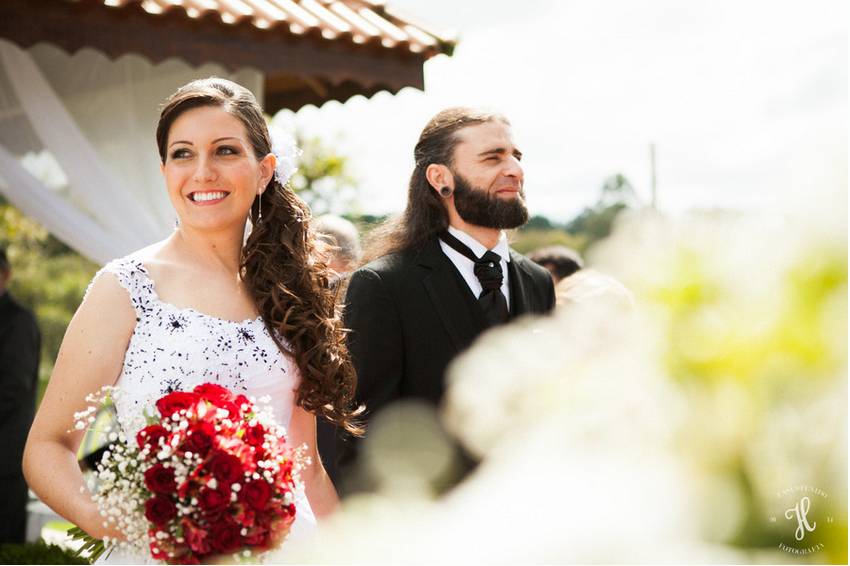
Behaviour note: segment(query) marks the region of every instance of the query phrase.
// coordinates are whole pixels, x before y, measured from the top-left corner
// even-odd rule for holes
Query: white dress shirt
[[[461,274],[476,298],[482,293],[483,287],[474,273],[474,262],[445,243],[440,239],[440,245],[444,253],[452,262]],[[509,249],[506,234],[501,231],[498,243],[491,251],[502,257],[500,263],[503,276],[501,290],[507,301],[508,309],[510,309],[510,297],[507,264],[510,260]],[[477,257],[481,258],[488,249],[482,244],[466,233],[449,225],[448,231],[469,248]]]

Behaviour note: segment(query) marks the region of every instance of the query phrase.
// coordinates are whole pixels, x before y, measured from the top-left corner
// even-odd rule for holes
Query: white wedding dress
[[[190,390],[197,385],[207,382],[219,384],[238,394],[260,398],[268,394],[277,424],[288,428],[295,401],[295,392],[300,378],[297,366],[280,352],[260,318],[238,322],[220,319],[188,308],[179,308],[158,299],[154,284],[142,262],[132,256],[111,261],[99,271],[95,279],[105,273],[113,274],[127,293],[136,313],[136,325],[125,354],[122,371],[115,384],[121,393],[115,403],[119,423],[129,438],[135,438],[136,433],[146,425],[144,413],[155,414],[154,402],[161,396],[175,390]],[[316,526],[316,520],[306,497],[301,493],[296,505],[296,517],[287,540],[291,541],[310,535]],[[120,555],[114,552],[107,559],[101,558],[97,563],[155,563],[151,557]]]

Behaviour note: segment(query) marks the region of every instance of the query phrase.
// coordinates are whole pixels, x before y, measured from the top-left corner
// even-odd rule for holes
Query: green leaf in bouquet
[[[156,416],[152,414],[149,414],[149,408],[145,407],[143,410],[143,415],[145,419],[147,425],[159,424],[160,420],[159,416]]]
[[[75,526],[67,530],[67,534],[74,540],[83,542],[82,546],[74,552],[74,556],[81,557],[84,555],[93,563],[105,552],[105,546],[103,540],[95,538],[90,535],[80,528]],[[110,556],[108,552],[107,557]]]

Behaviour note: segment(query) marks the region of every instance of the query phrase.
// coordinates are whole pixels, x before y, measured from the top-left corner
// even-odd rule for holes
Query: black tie
[[[506,299],[501,290],[503,275],[501,264],[501,256],[489,250],[479,259],[469,247],[448,232],[444,232],[440,237],[445,243],[455,250],[474,262],[474,273],[483,287],[478,299],[485,315],[491,326],[507,322],[509,317],[509,313]]]

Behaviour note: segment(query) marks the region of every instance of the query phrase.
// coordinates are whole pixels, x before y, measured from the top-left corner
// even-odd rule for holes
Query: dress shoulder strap
[[[143,316],[150,308],[151,303],[156,297],[153,284],[141,260],[129,256],[110,261],[99,270],[86,290],[87,295],[93,283],[103,273],[109,273],[115,276],[119,283],[127,292],[133,307],[139,317]]]

